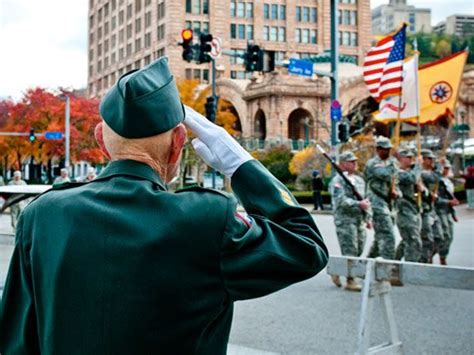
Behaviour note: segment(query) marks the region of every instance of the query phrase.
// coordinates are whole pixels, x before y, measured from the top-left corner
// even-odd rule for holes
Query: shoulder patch
[[[290,193],[282,189],[279,189],[281,197],[286,203],[292,206],[294,206],[296,205],[292,198],[291,197]]]

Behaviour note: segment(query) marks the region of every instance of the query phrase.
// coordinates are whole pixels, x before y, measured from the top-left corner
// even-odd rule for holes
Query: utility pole
[[[338,100],[339,96],[338,81],[338,71],[339,51],[337,37],[338,30],[337,17],[337,0],[331,0],[330,8],[331,38],[331,74],[330,78],[331,82],[331,102]],[[333,120],[331,120],[331,145],[333,149],[337,151],[336,122]]]

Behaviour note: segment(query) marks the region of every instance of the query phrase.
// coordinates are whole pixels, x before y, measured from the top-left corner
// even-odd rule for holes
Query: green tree
[[[438,58],[442,58],[450,55],[451,53],[451,44],[446,39],[442,39],[438,41],[435,46],[435,54]]]

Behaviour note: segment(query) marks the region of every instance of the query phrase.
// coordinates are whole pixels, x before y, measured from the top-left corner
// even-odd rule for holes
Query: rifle
[[[443,188],[444,191],[449,200],[453,200],[456,199],[454,195],[449,191],[445,183],[442,178],[439,178],[439,183],[442,184]],[[449,206],[449,212],[455,222],[458,222],[458,220],[455,209],[454,210],[453,206]]]
[[[347,185],[351,188],[352,192],[358,201],[360,201],[364,200],[364,199],[357,190],[356,188],[343,172],[341,168],[338,165],[325,151],[321,146],[317,144],[316,147],[331,164],[332,166],[341,177]],[[364,213],[365,215],[365,211],[363,211]]]

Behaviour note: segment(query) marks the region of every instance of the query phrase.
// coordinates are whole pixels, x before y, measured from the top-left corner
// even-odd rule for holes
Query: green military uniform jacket
[[[80,186],[66,185],[44,194],[30,204],[20,218],[16,243],[3,295],[0,336],[0,351],[4,354],[186,354],[225,354],[232,320],[233,302],[266,295],[313,276],[325,267],[329,254],[309,212],[299,206],[283,185],[258,162],[251,160],[239,168],[232,178],[232,188],[251,217],[243,217],[236,211],[237,201],[232,195],[201,188],[192,188],[175,193],[168,192],[160,177],[147,165],[131,160],[113,161],[96,180]]]

